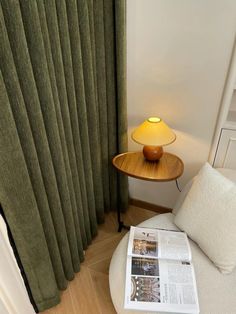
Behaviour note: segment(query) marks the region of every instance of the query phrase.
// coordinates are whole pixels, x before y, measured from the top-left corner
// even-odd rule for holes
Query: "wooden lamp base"
[[[161,158],[163,154],[163,150],[162,146],[144,146],[143,149],[143,154],[146,160],[151,161],[157,161]]]

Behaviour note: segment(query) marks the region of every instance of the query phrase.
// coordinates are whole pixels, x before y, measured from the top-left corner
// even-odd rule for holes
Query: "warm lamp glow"
[[[145,121],[136,129],[133,132],[131,136],[133,140],[140,144],[144,145],[153,146],[164,146],[170,144],[175,141],[176,137],[176,136],[172,130],[165,124],[161,118],[157,117],[150,117]]]
[[[162,120],[158,117],[151,117],[147,119],[149,123],[150,122],[156,123],[161,121]]]
[[[133,132],[131,136],[133,140],[140,144],[144,145],[143,152],[145,158],[150,161],[157,161],[161,158],[163,154],[163,150],[162,146],[168,145],[175,141],[176,136],[172,130],[165,124],[161,118],[157,117],[150,117],[145,121],[136,129]]]

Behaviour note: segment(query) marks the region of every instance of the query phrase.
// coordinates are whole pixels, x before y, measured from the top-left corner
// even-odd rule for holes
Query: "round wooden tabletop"
[[[175,155],[170,153],[165,152],[161,158],[158,162],[147,161],[144,157],[142,152],[127,152],[118,155],[114,157],[112,161],[114,166],[121,172],[129,176],[144,180],[161,182],[175,180],[182,175],[184,169],[184,165],[181,159]]]

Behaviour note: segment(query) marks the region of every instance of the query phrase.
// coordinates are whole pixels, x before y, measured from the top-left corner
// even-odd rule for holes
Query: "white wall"
[[[142,150],[141,146],[133,142],[130,137],[131,131],[145,119],[150,116],[161,116],[166,123],[174,129],[177,135],[176,142],[166,147],[166,151],[174,153],[181,157],[185,165],[184,175],[180,179],[180,185],[184,185],[188,179],[194,176],[202,165],[208,158],[223,89],[228,67],[236,29],[236,0],[127,0],[127,55],[128,77],[128,115],[129,137],[129,150]],[[130,197],[165,206],[172,207],[178,195],[174,182],[164,183],[155,183],[129,178]]]

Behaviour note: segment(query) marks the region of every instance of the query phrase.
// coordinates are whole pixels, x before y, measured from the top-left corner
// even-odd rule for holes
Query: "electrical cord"
[[[179,186],[178,179],[175,180],[177,188],[179,191],[180,193],[181,191],[181,190]]]

